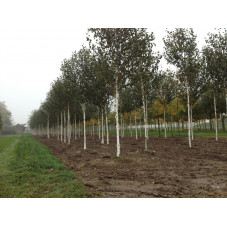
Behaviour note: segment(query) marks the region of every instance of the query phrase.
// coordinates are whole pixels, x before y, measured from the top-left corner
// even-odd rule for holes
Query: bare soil
[[[222,198],[227,198],[227,138],[220,138],[217,143],[214,138],[195,138],[191,150],[188,146],[188,140],[184,137],[171,137],[166,139],[162,137],[150,137],[148,144],[148,151],[144,153],[144,136],[137,140],[133,137],[127,136],[120,140],[121,144],[121,152],[120,157],[116,158],[116,136],[111,136],[109,145],[101,143],[97,136],[91,137],[87,137],[87,150],[83,150],[83,137],[71,140],[71,145],[69,146],[59,141],[55,138],[46,139],[46,138],[37,137],[35,138],[48,147],[61,161],[67,165],[69,169],[75,171],[79,179],[84,183],[86,187],[91,193],[92,197],[122,198],[151,197],[178,198],[182,197],[187,198],[205,197]]]

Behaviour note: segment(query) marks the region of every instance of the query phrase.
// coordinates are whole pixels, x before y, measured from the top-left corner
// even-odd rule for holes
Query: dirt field
[[[97,137],[87,137],[87,150],[83,151],[83,138],[72,139],[72,144],[69,146],[57,141],[55,137],[48,140],[40,137],[35,138],[51,149],[53,153],[67,165],[72,170],[76,172],[78,177],[92,193],[93,197],[135,198],[138,197],[162,197],[167,198],[180,197],[201,198],[206,197],[223,198],[227,198],[227,139],[221,139],[217,142],[212,138],[196,138],[193,142],[193,148],[189,149],[187,138],[179,137],[173,137],[165,139],[162,137],[150,137],[148,145],[149,151],[144,153],[144,138],[137,139],[129,137],[121,138],[121,153],[120,158],[116,158],[116,140],[114,135],[110,139],[110,145],[102,145]]]

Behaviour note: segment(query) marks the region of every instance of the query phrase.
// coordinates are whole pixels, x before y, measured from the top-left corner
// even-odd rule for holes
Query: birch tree
[[[126,29],[122,28],[110,29],[102,29],[89,29],[88,38],[92,47],[96,49],[98,53],[101,53],[107,60],[108,64],[113,72],[112,76],[109,82],[114,89],[115,102],[116,122],[116,126],[117,148],[117,156],[121,155],[120,154],[120,149],[119,128],[119,116],[118,112],[119,102],[119,92],[126,82],[127,76],[127,70],[129,69],[128,64],[130,55],[132,40],[132,34],[134,31],[134,29]],[[95,42],[91,43],[93,39]]]
[[[199,63],[199,51],[197,47],[196,39],[196,35],[194,33],[193,29],[187,29],[179,28],[172,31],[167,31],[167,35],[163,40],[165,45],[164,50],[164,54],[167,62],[177,67],[178,72],[177,72],[176,76],[179,81],[186,89],[187,98],[188,116],[188,135],[189,147],[192,147],[191,140],[191,123],[190,100],[190,95],[191,85],[193,82],[196,75],[195,72]]]
[[[205,64],[205,73],[208,78],[209,82],[209,87],[212,91],[213,93],[214,109],[215,121],[216,141],[218,141],[218,126],[217,105],[217,97],[218,91],[219,93],[221,89],[225,88],[225,92],[226,91],[227,71],[227,62],[227,31],[225,30],[224,30],[222,35],[221,29],[220,31],[219,29],[217,33],[210,33],[208,34],[208,38],[206,40],[206,44],[203,48],[203,53]],[[227,98],[226,99],[226,105],[227,103]],[[226,93],[226,97],[227,97],[227,93]]]
[[[152,100],[151,98],[151,94],[154,93],[156,85],[158,65],[161,58],[161,56],[153,51],[153,48],[155,45],[154,41],[155,37],[153,33],[148,33],[146,29],[135,29],[133,36],[132,52],[132,56],[130,60],[131,68],[130,79],[132,83],[137,84],[139,83],[141,88],[143,108],[144,118],[145,142],[145,151],[147,151],[148,131],[148,102]]]
[[[173,73],[170,71],[165,71],[167,72],[161,71],[159,75],[160,82],[160,86],[158,87],[157,94],[157,98],[159,102],[163,105],[164,125],[165,138],[167,138],[166,131],[166,113],[167,105],[175,98],[177,86],[177,82],[173,79]]]

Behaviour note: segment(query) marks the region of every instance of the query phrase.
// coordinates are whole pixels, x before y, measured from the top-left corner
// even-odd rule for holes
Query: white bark
[[[101,121],[102,125],[102,128],[101,133],[102,131],[101,136],[102,134],[101,143],[104,144],[104,125],[103,112],[103,108],[102,111],[102,123]]]
[[[216,141],[218,141],[218,122],[216,108],[216,98],[214,93],[214,108],[215,116],[215,120],[216,126],[215,124],[216,132]]]
[[[85,119],[86,121],[85,112],[86,108],[85,104],[80,105],[82,106],[83,115],[84,127],[84,150],[86,150],[86,123]]]
[[[190,113],[190,105],[189,92],[189,88],[187,85],[187,99],[188,113],[188,133],[189,145],[190,149],[192,145],[191,144],[191,123],[190,118],[191,120]]]
[[[105,109],[106,123],[106,134],[107,140],[107,144],[109,144],[109,132],[108,123],[107,110],[105,105]]]
[[[119,119],[118,108],[119,102],[118,104],[119,100],[118,85],[118,75],[116,75],[116,85],[115,83],[116,88],[116,92],[115,96],[116,95],[115,99],[116,107],[116,128],[117,144],[117,158],[120,154],[120,146],[119,131]]]
[[[144,117],[144,123],[145,137],[145,151],[147,151],[147,126],[146,111],[146,106],[145,99],[144,90],[144,86],[141,78],[141,82],[142,96],[143,107]]]

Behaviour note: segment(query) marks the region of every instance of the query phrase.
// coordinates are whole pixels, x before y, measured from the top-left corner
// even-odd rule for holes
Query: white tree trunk
[[[137,131],[137,127],[136,114],[136,110],[135,113],[135,125],[136,137],[136,141],[138,138]]]
[[[109,144],[109,132],[108,123],[107,110],[106,106],[105,105],[105,109],[106,123],[106,134],[107,140],[107,144]]]
[[[214,93],[214,106],[215,118],[216,126],[215,124],[216,132],[216,141],[218,141],[218,122],[216,108],[216,98]]]
[[[164,128],[165,136],[165,140],[167,138],[166,127],[166,107],[164,107]]]
[[[83,117],[84,127],[84,150],[86,150],[86,119],[85,112],[86,108],[85,104],[81,104],[83,113]]]
[[[119,100],[118,85],[118,75],[116,75],[116,85],[115,83],[116,88],[116,92],[115,96],[116,95],[115,99],[116,109],[116,135],[117,139],[116,137],[117,141],[117,158],[120,154],[120,146],[119,131],[119,119],[118,108],[119,102],[118,104]]]
[[[99,108],[98,111],[98,131],[99,139],[101,139],[100,127],[99,114]]]
[[[189,145],[190,149],[192,145],[191,144],[191,123],[190,118],[191,120],[190,113],[190,105],[189,92],[189,88],[187,85],[187,99],[188,113],[188,133]]]
[[[144,90],[144,86],[141,78],[141,82],[142,96],[143,107],[144,117],[144,124],[145,138],[145,151],[147,151],[147,127],[146,112],[146,106],[145,99]]]
[[[103,108],[102,110],[102,128],[101,133],[102,131],[101,136],[102,134],[101,143],[104,144],[104,121],[103,112]]]

